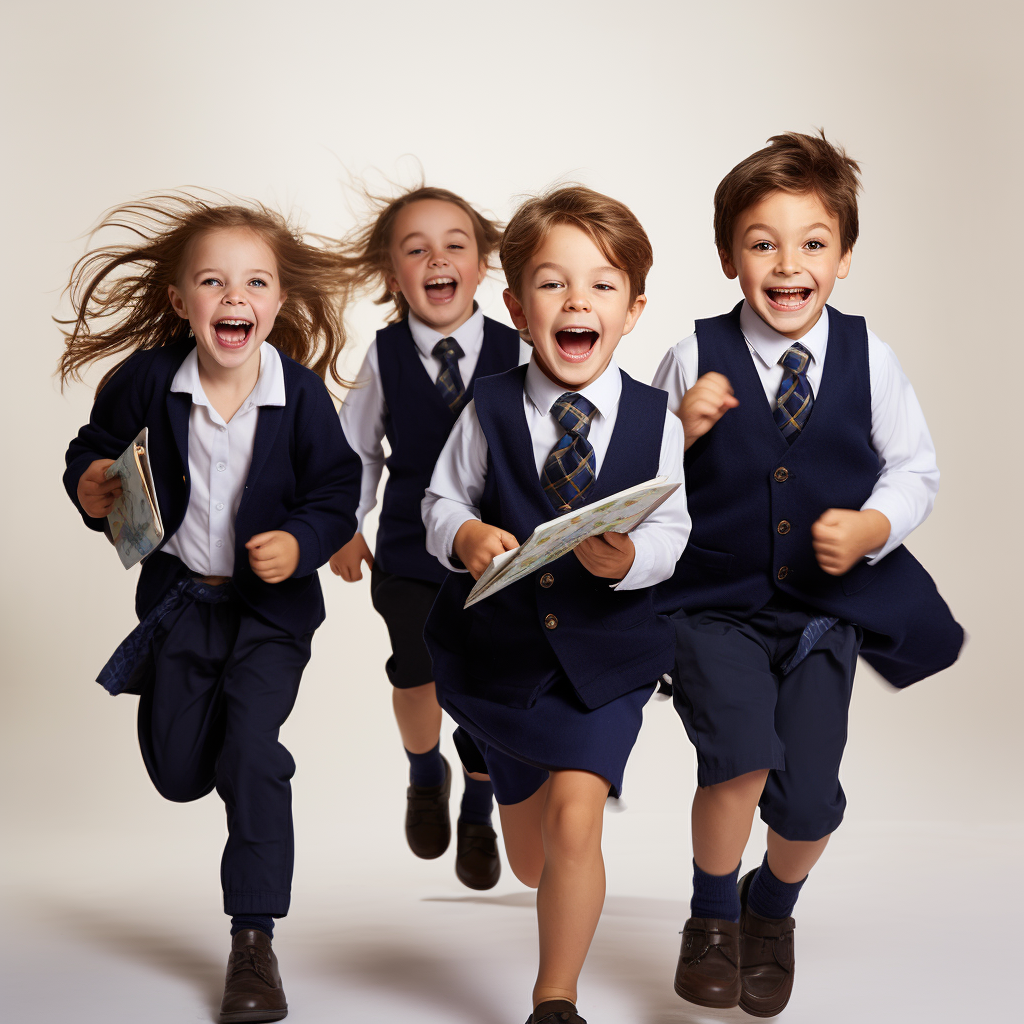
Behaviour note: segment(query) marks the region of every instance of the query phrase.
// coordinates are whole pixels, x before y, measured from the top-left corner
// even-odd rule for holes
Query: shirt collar
[[[287,403],[284,383],[283,366],[279,352],[269,343],[263,342],[260,349],[260,367],[257,381],[251,393],[243,403],[239,411],[259,406],[283,406]],[[172,380],[170,391],[191,394],[193,403],[206,406],[219,422],[220,418],[207,397],[200,381],[197,348],[193,348],[188,354]]]
[[[409,328],[418,351],[424,358],[432,356],[434,345],[443,338],[451,337],[458,341],[464,352],[479,349],[482,345],[484,329],[484,316],[478,304],[474,300],[474,309],[469,319],[453,332],[447,335],[437,331],[424,323],[410,310],[408,317]]]
[[[794,342],[777,332],[765,323],[745,299],[740,314],[740,326],[744,337],[750,347],[767,368],[775,366]],[[810,353],[812,359],[820,364],[823,358],[828,336],[828,309],[824,306],[818,320],[814,325],[799,341]]]
[[[598,413],[606,418],[610,417],[617,407],[622,389],[621,373],[614,357],[599,378],[577,392],[593,404]],[[542,414],[549,415],[554,404],[569,389],[550,380],[539,367],[534,353],[531,358],[527,368],[525,386],[527,397]]]

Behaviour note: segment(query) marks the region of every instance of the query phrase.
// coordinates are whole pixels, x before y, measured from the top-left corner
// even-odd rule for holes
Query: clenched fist
[[[811,527],[812,543],[817,560],[821,568],[830,575],[843,575],[866,555],[880,547],[888,540],[891,528],[888,518],[880,512],[873,510],[827,509]]]
[[[728,379],[722,374],[713,371],[702,375],[684,394],[678,414],[684,428],[684,445],[687,450],[694,441],[708,432],[728,410],[738,406],[739,402]]]
[[[250,565],[257,576],[264,581],[272,584],[280,582],[292,576],[298,566],[300,551],[298,541],[292,534],[277,530],[254,535],[245,545],[249,555]]]

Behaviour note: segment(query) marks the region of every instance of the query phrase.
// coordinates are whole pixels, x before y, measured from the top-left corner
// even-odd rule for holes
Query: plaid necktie
[[[784,374],[777,396],[777,406],[774,412],[774,419],[788,443],[792,444],[797,438],[806,424],[812,410],[814,401],[806,375],[806,370],[810,360],[810,352],[799,343],[795,343],[784,354],[779,362],[784,368]]]
[[[577,393],[566,392],[553,405],[551,411],[565,432],[559,439],[546,460],[541,473],[541,483],[553,507],[559,512],[566,512],[583,504],[586,494],[596,477],[596,462],[593,447],[587,438],[595,408],[587,399]]]
[[[465,396],[465,389],[459,369],[458,360],[464,356],[464,351],[454,338],[449,337],[438,340],[431,353],[441,361],[442,368],[435,382],[439,392],[451,411],[456,415],[460,412]]]

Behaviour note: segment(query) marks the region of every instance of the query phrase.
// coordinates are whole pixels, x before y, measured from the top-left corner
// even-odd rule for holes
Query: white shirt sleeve
[[[357,509],[357,530],[362,534],[365,517],[375,505],[377,491],[385,463],[382,441],[385,435],[386,406],[380,375],[376,340],[369,347],[356,380],[357,386],[347,392],[339,414],[342,428],[348,443],[361,460],[362,470],[360,499]]]
[[[426,550],[439,560],[444,567],[453,571],[466,572],[464,567],[453,565],[451,561],[455,536],[461,526],[471,519],[480,519],[479,504],[486,479],[488,448],[485,436],[475,411],[475,402],[471,401],[462,411],[438,459],[421,505],[421,512],[426,531]]]
[[[671,577],[686,545],[691,527],[691,520],[687,509],[685,487],[681,485],[660,507],[630,533],[635,549],[634,561],[628,573],[613,589],[620,590],[635,590],[655,585]],[[684,437],[681,422],[671,409],[671,391],[670,402],[666,411],[658,473],[672,482],[683,482]]]
[[[698,372],[698,358],[697,337],[694,333],[673,346],[664,356],[652,380],[652,386],[664,390],[668,393],[668,411],[678,416],[683,396],[696,381]]]
[[[901,544],[930,514],[938,490],[939,476],[934,447],[923,413],[915,393],[894,352],[869,330],[869,365],[871,388],[871,444],[879,456],[880,474],[872,493],[861,509],[874,509],[884,514],[891,523],[890,535],[884,546],[868,554],[868,561],[874,564]]]

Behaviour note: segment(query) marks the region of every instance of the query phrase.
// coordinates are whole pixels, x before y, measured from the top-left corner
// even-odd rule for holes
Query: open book
[[[115,476],[121,477],[122,493],[116,500],[107,517],[111,539],[125,568],[130,568],[154,550],[163,538],[164,533],[147,450],[149,429],[145,427],[122,454],[104,473],[107,480]]]
[[[681,484],[666,482],[667,477],[658,477],[614,494],[539,525],[525,542],[516,548],[496,556],[475,584],[465,603],[465,609],[491,595],[542,566],[563,556],[587,538],[607,532],[628,533],[658,508]]]

